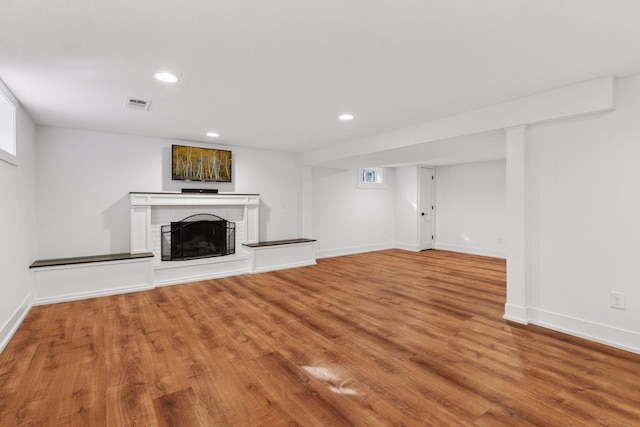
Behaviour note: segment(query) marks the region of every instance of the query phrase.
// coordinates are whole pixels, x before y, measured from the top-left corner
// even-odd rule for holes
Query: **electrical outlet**
[[[622,310],[625,310],[626,301],[625,299],[625,295],[624,293],[616,292],[610,292],[610,305],[613,309],[614,308]]]

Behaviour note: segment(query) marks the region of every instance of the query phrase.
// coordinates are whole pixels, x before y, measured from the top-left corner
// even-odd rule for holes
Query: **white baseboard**
[[[483,248],[473,247],[469,247],[457,245],[445,244],[436,242],[435,249],[477,255],[499,258],[506,259],[507,255],[506,250],[499,250]]]
[[[389,242],[388,243],[384,243],[341,248],[326,250],[319,250],[316,254],[316,258],[325,258],[342,256],[377,251],[391,249],[395,247],[393,243]]]
[[[27,315],[31,307],[32,296],[30,292],[19,306],[0,329],[0,352],[2,352]]]
[[[506,303],[505,306],[505,312],[503,316],[503,319],[526,325],[528,322],[528,317],[527,315],[528,311],[526,307],[522,306],[518,306],[511,304]]]
[[[153,289],[155,287],[146,283],[145,284],[109,289],[98,291],[78,292],[34,299],[33,305],[36,306],[59,303],[107,296],[136,292]]]
[[[610,326],[594,322],[544,310],[533,308],[528,308],[528,317],[529,323],[592,341],[638,354],[640,354],[640,333]]]
[[[413,252],[420,252],[421,250],[418,244],[410,243],[395,242],[394,244],[394,248]]]
[[[287,269],[303,267],[316,265],[317,263],[314,261],[309,261],[307,262],[291,263],[267,266],[253,269],[250,273],[263,273],[273,271],[283,270]]]

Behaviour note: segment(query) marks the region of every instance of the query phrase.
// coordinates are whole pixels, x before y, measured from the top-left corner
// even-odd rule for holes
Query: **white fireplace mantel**
[[[259,207],[260,199],[258,194],[238,194],[226,193],[214,194],[166,192],[158,193],[147,193],[131,192],[130,196],[131,216],[131,243],[130,250],[132,254],[150,252],[151,220],[151,209],[164,206],[244,206],[243,225],[245,230],[243,243],[250,244],[259,242]]]

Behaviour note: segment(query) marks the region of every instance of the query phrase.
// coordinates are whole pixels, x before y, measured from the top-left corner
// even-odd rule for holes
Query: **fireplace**
[[[163,261],[177,261],[222,256],[235,254],[235,223],[226,220],[218,216],[210,214],[197,214],[161,227],[161,252]]]

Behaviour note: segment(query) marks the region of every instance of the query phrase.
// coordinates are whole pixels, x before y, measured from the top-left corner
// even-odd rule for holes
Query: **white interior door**
[[[419,204],[420,211],[418,212],[419,216],[420,250],[434,249],[435,245],[435,199],[434,195],[435,189],[435,180],[433,168],[420,167],[419,182],[419,193],[420,197]]]

